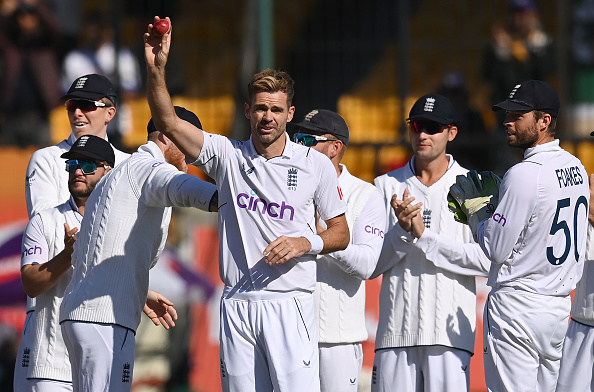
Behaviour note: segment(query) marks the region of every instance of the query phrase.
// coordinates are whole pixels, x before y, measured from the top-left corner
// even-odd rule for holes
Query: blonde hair
[[[283,71],[270,69],[266,69],[256,74],[248,85],[248,98],[250,103],[254,95],[259,92],[269,92],[267,93],[284,92],[287,96],[287,102],[288,106],[291,106],[294,93],[294,82],[290,75]]]

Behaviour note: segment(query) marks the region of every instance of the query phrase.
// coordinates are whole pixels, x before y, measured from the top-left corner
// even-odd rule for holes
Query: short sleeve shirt
[[[330,219],[346,212],[347,208],[340,189],[335,168],[326,156],[310,148],[289,141],[288,134],[284,152],[279,156],[267,159],[257,153],[251,139],[247,141],[238,141],[205,132],[204,145],[198,158],[193,164],[200,167],[216,181],[219,192],[219,238],[220,276],[225,285],[247,291],[257,290],[290,291],[296,290],[313,291],[316,283],[316,271],[315,256],[306,254],[280,265],[270,266],[264,262],[264,249],[279,236],[299,237],[316,233],[315,214],[317,209],[322,220]]]
[[[22,243],[21,268],[26,265],[33,264],[43,264],[56,256],[55,250],[49,249],[49,245],[46,239],[46,231],[53,235],[56,222],[45,222],[45,226],[40,215],[37,214],[32,217],[25,230]],[[71,209],[65,213],[65,221],[69,224],[71,229],[78,228],[83,217],[79,212],[72,198],[67,202]],[[62,245],[58,246],[60,250],[64,248],[63,243],[63,236],[62,239],[57,239]],[[61,223],[58,231],[65,233]]]

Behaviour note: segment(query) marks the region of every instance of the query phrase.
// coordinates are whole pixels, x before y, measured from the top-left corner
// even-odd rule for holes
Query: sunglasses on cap
[[[69,173],[74,174],[79,167],[81,168],[82,172],[86,175],[94,174],[99,166],[106,168],[106,169],[111,166],[104,164],[91,160],[71,159],[66,161],[66,169]]]
[[[330,138],[322,136],[302,133],[296,133],[294,136],[294,141],[299,144],[310,147],[316,145],[320,142],[329,141],[338,141],[339,139],[334,138]]]
[[[77,108],[84,112],[95,111],[99,107],[112,107],[103,102],[83,99],[70,99],[65,102],[65,105],[68,111],[75,111]]]
[[[415,133],[419,133],[424,132],[430,135],[434,135],[440,133],[445,129],[451,127],[451,125],[444,125],[431,121],[410,121],[408,124],[410,129]]]

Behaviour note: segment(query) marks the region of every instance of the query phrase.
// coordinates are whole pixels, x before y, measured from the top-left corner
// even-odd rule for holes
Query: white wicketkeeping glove
[[[447,197],[449,210],[454,213],[454,217],[457,221],[468,224],[476,239],[476,231],[480,222],[492,216],[498,204],[499,196],[499,188],[501,180],[498,176],[491,172],[483,170],[480,174],[473,170],[468,172],[466,176],[462,175],[458,175],[456,179],[456,183],[451,186]]]

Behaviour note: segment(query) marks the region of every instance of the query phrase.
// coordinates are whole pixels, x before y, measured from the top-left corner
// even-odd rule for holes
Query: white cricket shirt
[[[30,349],[30,363],[26,370],[26,378],[47,379],[68,382],[72,381],[71,369],[67,350],[63,339],[59,322],[59,311],[65,289],[70,281],[73,268],[69,269],[60,278],[53,287],[33,298],[28,298],[28,305],[34,313],[29,325],[26,326],[28,333],[23,336],[20,347]],[[30,264],[42,264],[48,262],[64,249],[64,238],[65,234],[64,223],[68,223],[71,229],[79,227],[82,217],[74,201],[71,197],[69,201],[54,208],[46,209],[33,216],[26,228],[23,238],[22,247],[21,267]]]
[[[70,197],[68,186],[68,173],[65,169],[65,159],[60,157],[64,153],[70,150],[76,139],[72,133],[68,138],[53,146],[42,148],[34,152],[29,162],[26,172],[26,183],[25,190],[28,214],[30,218],[36,213],[44,209],[56,206],[67,201]],[[130,154],[120,151],[112,146],[115,156],[115,164],[117,165],[131,155]]]
[[[314,294],[316,321],[320,343],[355,343],[367,340],[368,336],[365,317],[365,281],[374,270],[382,248],[386,218],[382,195],[375,186],[350,174],[346,166],[341,164],[342,170],[338,180],[348,207],[346,216],[351,236],[347,249],[317,256],[317,285]]]
[[[72,257],[74,268],[73,277],[65,292],[60,313],[60,322],[67,320],[114,324],[136,331],[148,293],[149,270],[157,261],[165,243],[171,215],[171,206],[198,208],[207,211],[210,200],[216,190],[214,185],[182,172],[172,165],[167,163],[160,148],[153,142],[149,141],[123,162],[104,176],[99,182],[88,199]]]
[[[494,288],[505,286],[545,295],[566,296],[575,288],[582,275],[586,246],[588,219],[589,194],[588,175],[580,160],[560,147],[559,140],[526,149],[523,161],[509,169],[501,182],[499,203],[493,216],[480,224],[477,232],[479,244],[493,263],[489,275],[488,284]]]
[[[472,353],[474,349],[476,314],[476,276],[486,275],[490,263],[478,245],[473,242],[469,226],[455,221],[452,213],[448,210],[446,197],[457,176],[466,174],[467,170],[461,166],[448,154],[449,168],[440,179],[429,187],[424,184],[415,176],[414,158],[405,166],[376,178],[375,183],[383,195],[388,229],[385,234],[384,245],[372,278],[383,274],[380,296],[380,313],[375,343],[376,349],[433,345],[439,345],[462,349]],[[422,236],[416,239],[401,228],[390,202],[395,193],[400,200],[406,188],[415,199],[414,203],[423,202],[422,218],[426,228]]]
[[[283,264],[271,266],[265,263],[263,251],[269,244],[280,236],[299,237],[316,232],[314,207],[319,212],[322,220],[328,220],[346,212],[347,208],[342,198],[335,169],[328,157],[310,148],[291,142],[288,136],[282,155],[268,159],[258,154],[251,139],[244,141],[231,140],[223,136],[204,132],[204,145],[198,158],[193,164],[200,167],[216,181],[219,192],[219,208],[218,215],[220,275],[224,284],[242,291],[267,290],[286,292],[296,290],[313,292],[316,282],[316,269],[315,256],[307,254],[293,259]]]
[[[582,277],[577,285],[572,303],[571,313],[572,319],[581,323],[594,327],[594,227],[589,224],[588,231],[589,229],[587,244],[586,258]]]

